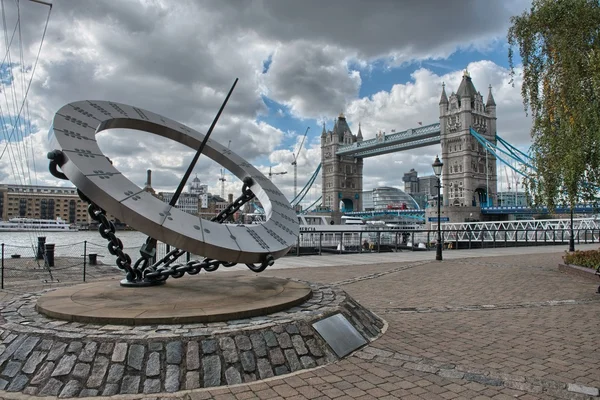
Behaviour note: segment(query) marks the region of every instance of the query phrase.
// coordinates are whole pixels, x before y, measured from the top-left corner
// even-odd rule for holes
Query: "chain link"
[[[175,278],[181,277],[186,273],[193,275],[197,274],[203,269],[208,272],[216,271],[221,266],[229,268],[237,264],[232,262],[227,262],[206,258],[202,260],[191,260],[185,264],[177,263],[173,263],[182,255],[186,253],[183,250],[175,249],[170,252],[162,259],[143,272],[144,279],[151,280],[164,280],[171,276]],[[242,195],[210,221],[222,223],[232,216],[245,204],[256,197],[249,187],[252,183],[251,178],[245,178],[242,190]],[[261,264],[245,264],[249,269],[255,272],[262,272],[269,266],[274,265],[274,258],[269,253]]]
[[[108,249],[111,254],[117,256],[117,266],[126,272],[126,277],[128,282],[152,281],[156,282],[165,280],[170,277],[179,278],[187,274],[196,275],[203,269],[208,272],[216,271],[220,266],[231,267],[237,263],[215,260],[208,258],[201,260],[192,260],[184,264],[176,263],[177,259],[187,252],[176,248],[167,253],[163,258],[150,265],[151,255],[145,251],[141,251],[142,256],[135,262],[134,266],[131,265],[132,261],[129,255],[123,252],[123,243],[115,234],[115,225],[107,219],[105,211],[89,199],[78,188],[78,193],[81,199],[88,203],[88,212],[91,218],[99,224],[98,229],[100,235],[108,241]],[[210,220],[221,224],[234,215],[244,204],[256,197],[249,187],[252,183],[251,178],[245,178],[242,190],[242,195],[217,215]],[[261,272],[269,266],[274,265],[274,257],[269,253],[261,264],[245,264],[249,269],[255,272]],[[153,239],[149,238],[146,245]]]

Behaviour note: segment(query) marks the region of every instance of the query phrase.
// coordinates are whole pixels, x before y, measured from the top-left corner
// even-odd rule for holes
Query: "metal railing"
[[[80,282],[105,276],[122,274],[116,265],[115,257],[109,254],[105,245],[84,241],[66,245],[55,245],[48,243],[26,246],[20,246],[4,243],[0,243],[0,288],[22,286],[43,285],[57,283]],[[375,229],[356,231],[318,231],[301,232],[295,244],[288,253],[288,257],[313,254],[332,254],[397,252],[402,251],[427,251],[435,249],[436,230],[421,230]],[[569,244],[571,229],[509,229],[499,230],[477,229],[453,229],[442,231],[442,242],[445,250]],[[600,243],[600,229],[573,229],[575,244]],[[171,249],[168,244],[158,243],[155,259],[163,258]],[[180,260],[187,262],[202,256],[186,253]],[[139,247],[123,249],[133,255],[139,251]]]

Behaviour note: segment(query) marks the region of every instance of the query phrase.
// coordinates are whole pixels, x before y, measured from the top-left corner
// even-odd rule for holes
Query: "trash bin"
[[[45,246],[46,265],[49,267],[54,267],[54,256],[55,244],[50,244],[46,243]]]
[[[46,238],[47,237],[38,237],[38,243],[36,255],[36,259],[43,259],[44,257],[44,249]]]
[[[89,261],[89,265],[97,265],[97,253],[89,253],[88,255]]]

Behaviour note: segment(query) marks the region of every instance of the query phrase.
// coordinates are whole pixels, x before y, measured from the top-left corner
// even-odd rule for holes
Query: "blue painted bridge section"
[[[425,209],[409,209],[405,210],[382,210],[372,211],[350,212],[344,215],[361,217],[365,219],[383,216],[390,216],[415,217],[424,218],[425,213]],[[534,208],[519,206],[514,206],[512,207],[481,207],[482,214],[493,215],[498,215],[517,214],[521,215],[525,214],[529,215],[538,214],[544,214],[548,213],[548,208]],[[577,214],[594,214],[599,212],[599,210],[590,205],[581,204],[583,205],[578,205],[572,210]],[[571,209],[567,207],[556,207],[554,214],[569,214]]]
[[[365,158],[406,150],[428,146],[440,143],[440,122],[412,129],[408,129],[404,131],[387,134],[379,134],[373,139],[365,140],[348,145],[339,147],[335,155],[342,156],[352,156],[358,158]]]
[[[514,206],[510,207],[481,207],[482,214],[489,214],[493,215],[504,214],[544,214],[548,213],[548,209],[545,207],[537,208],[533,208],[521,206]],[[577,214],[593,214],[599,212],[598,208],[596,208],[590,205],[582,204],[574,206],[573,212]],[[569,214],[571,210],[569,207],[556,207],[554,214]]]

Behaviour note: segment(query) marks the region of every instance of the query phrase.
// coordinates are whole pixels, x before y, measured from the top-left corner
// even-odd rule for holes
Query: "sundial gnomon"
[[[218,163],[244,182],[241,196],[222,213],[211,221],[189,214],[161,201],[132,182],[116,169],[98,146],[95,135],[107,129],[134,129],[168,138],[196,150],[205,139],[205,135],[166,117],[137,107],[109,101],[86,100],[67,104],[56,113],[49,134],[51,146],[57,150],[49,153],[50,169],[54,176],[69,180],[77,187],[82,199],[88,201],[90,216],[99,223],[100,234],[109,241],[108,250],[117,257],[117,265],[127,273],[123,284],[144,285],[160,283],[171,276],[180,277],[186,273],[195,274],[201,270],[214,271],[221,265],[227,266],[243,263],[258,273],[287,253],[296,241],[299,229],[297,217],[288,200],[268,178],[237,154],[214,140],[208,139],[202,153]],[[123,250],[122,244],[115,234],[115,227],[106,217],[107,213],[150,237],[140,251],[141,257],[135,263]],[[265,223],[245,225],[221,224],[225,219],[255,197],[259,199],[265,211]],[[163,258],[152,264],[152,240],[167,243],[175,248]],[[174,262],[186,252],[203,255],[206,259],[180,264]]]

